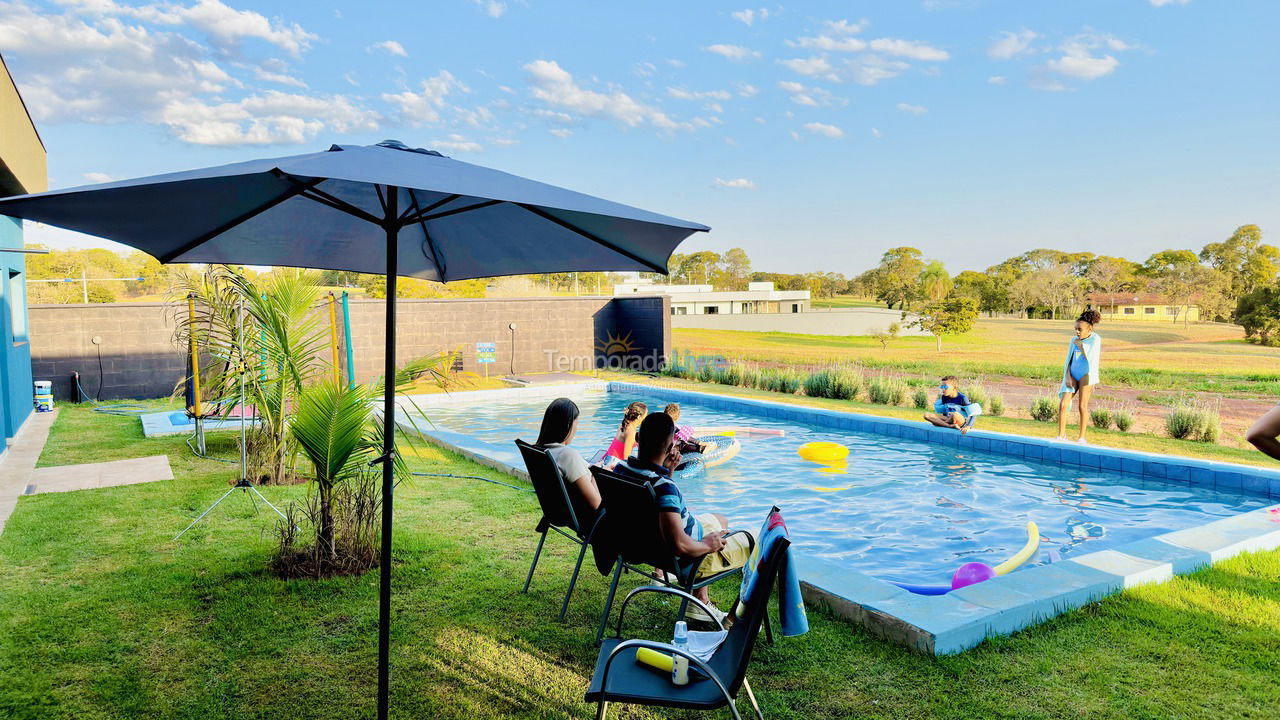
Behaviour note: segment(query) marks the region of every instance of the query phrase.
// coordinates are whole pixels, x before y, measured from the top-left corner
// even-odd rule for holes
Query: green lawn
[[[969,376],[1008,376],[1051,383],[1061,377],[1067,343],[1073,332],[1070,321],[990,319],[981,317],[970,334],[944,338],[941,353],[936,350],[933,337],[900,337],[889,341],[886,348],[872,337],[807,335],[803,334],[674,328],[673,344],[678,351],[725,356],[731,360],[811,366],[856,363],[868,368],[936,376],[955,372]],[[1280,349],[1245,344],[1240,327],[1215,324],[1183,326],[1172,323],[1148,323],[1125,321],[1102,325],[1097,330],[1104,339],[1102,383],[1146,389],[1221,393],[1244,396],[1280,396]]]
[[[168,453],[177,479],[148,485],[24,497],[0,538],[0,718],[352,718],[373,716],[377,574],[323,581],[279,581],[264,570],[274,545],[271,515],[256,514],[247,497],[236,494],[178,543],[171,537],[227,487],[235,466],[193,458],[180,438],[143,440],[136,419],[93,414],[88,408],[63,405],[43,465]],[[1280,552],[1246,555],[1160,586],[1131,591],[958,656],[933,660],[881,642],[853,626],[814,611],[810,634],[760,648],[750,677],[769,718],[1274,718],[1280,678]],[[592,636],[606,581],[592,570],[585,571],[565,624],[554,620],[572,559],[569,543],[550,540],[530,595],[518,593],[533,548],[537,506],[531,494],[473,480],[420,477],[397,494],[393,647],[393,716],[400,718],[589,718],[593,710],[580,699],[595,657]],[[412,460],[419,469],[513,480],[444,452],[428,449]],[[672,604],[636,614],[633,627],[654,637],[668,635]],[[300,499],[304,486],[263,488],[273,503]],[[695,717],[686,713],[618,709],[615,717]],[[230,458],[234,449],[225,435],[210,450]],[[731,600],[728,587],[715,589],[722,602]]]

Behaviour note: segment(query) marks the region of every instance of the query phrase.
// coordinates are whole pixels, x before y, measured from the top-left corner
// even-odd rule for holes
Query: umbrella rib
[[[303,197],[356,217],[376,225],[383,226],[384,220],[332,195],[311,187],[308,191],[301,193]]]
[[[322,182],[323,178],[312,180],[304,183],[289,177],[289,180],[294,183],[294,187],[261,205],[236,217],[212,230],[201,235],[177,249],[156,257],[163,263],[168,263],[204,243],[228,230],[273,207],[312,188]]]
[[[461,196],[457,194],[451,194],[421,210],[418,205],[416,195],[413,190],[410,190],[410,195],[413,201],[413,205],[404,212],[399,219],[403,226],[423,221],[422,220],[424,215],[441,206],[455,200]]]
[[[502,203],[507,201],[499,200],[489,200],[472,205],[440,212],[433,215],[424,215],[414,220],[414,222],[425,222],[453,215],[480,209]]]
[[[417,221],[423,232],[425,243],[431,254],[431,259],[442,282],[446,279],[446,268],[428,231],[426,221],[422,220]],[[418,217],[422,217],[424,213],[428,212],[433,208],[438,207],[455,199],[460,196],[453,194],[441,200],[424,210],[418,211],[418,202],[415,191],[410,188],[409,194],[413,210]]]
[[[664,274],[668,272],[667,268],[656,264],[569,222],[553,215],[538,207],[522,203],[514,203],[520,207],[598,244],[606,248],[622,255]]]

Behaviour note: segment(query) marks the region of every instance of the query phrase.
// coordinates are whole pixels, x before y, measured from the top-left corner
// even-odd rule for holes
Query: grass
[[[373,715],[377,575],[319,581],[277,581],[263,570],[274,546],[271,520],[236,493],[178,543],[172,535],[227,488],[235,467],[192,457],[180,438],[143,440],[135,420],[63,405],[43,464],[167,453],[175,469],[174,481],[100,490],[23,497],[0,538],[0,718],[353,718]],[[769,718],[1260,718],[1273,716],[1280,663],[1280,552],[1245,555],[1167,584],[1133,590],[952,658],[932,659],[891,646],[821,612],[811,612],[811,633],[759,648],[751,673],[753,687]],[[574,555],[570,543],[549,540],[529,595],[518,593],[534,544],[538,511],[533,495],[473,480],[419,477],[397,492],[392,647],[393,718],[590,718],[594,710],[580,700],[595,658],[592,636],[606,581],[588,568],[563,623],[553,620]],[[513,479],[429,447],[410,461],[421,470]],[[668,635],[672,605],[651,604],[628,625],[652,638]],[[613,717],[684,718],[717,716],[617,707]],[[301,499],[304,486],[263,488],[272,503]],[[229,435],[212,435],[211,451],[232,456]],[[726,602],[734,588],[719,587],[713,593]]]
[[[1048,382],[1059,379],[1072,324],[1066,321],[981,319],[971,334],[943,339],[942,352],[936,352],[933,337],[900,337],[890,341],[886,350],[873,338],[673,328],[673,343],[678,350],[701,354],[723,355],[736,360],[819,366],[856,362],[869,369],[882,369],[935,376],[952,373],[969,375],[1008,376]],[[1103,382],[1142,389],[1211,392],[1251,396],[1280,394],[1280,371],[1275,370],[1280,350],[1243,343],[1240,327],[1215,324],[1193,325],[1188,328],[1170,323],[1115,322],[1098,328],[1104,339]]]
[[[1275,463],[1255,450],[1200,442],[1195,442],[1148,434],[1106,430],[1090,427],[1087,436],[1091,444],[1155,453],[1270,467],[1274,467]],[[912,407],[901,407],[858,401],[848,401],[790,395],[761,390],[706,383],[663,376],[655,378],[623,373],[601,373],[601,378],[653,384],[702,392],[710,392],[825,408],[845,412],[857,412],[913,420],[921,420],[921,411]],[[1029,419],[983,414],[976,426],[983,430],[1039,437],[1054,437],[1057,433],[1056,412],[1058,399],[1051,397],[1054,414],[1052,423]],[[1073,437],[1078,415],[1074,410],[1068,424],[1069,434]],[[911,399],[908,393],[904,402]]]
[[[827,298],[815,298],[811,300],[811,306],[816,309],[835,308],[872,308],[885,309],[884,303],[871,299],[848,296],[834,296]]]

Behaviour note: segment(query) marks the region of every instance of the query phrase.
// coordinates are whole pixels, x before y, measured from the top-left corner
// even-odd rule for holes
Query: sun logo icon
[[[636,348],[631,339],[632,334],[629,330],[625,336],[616,335],[612,332],[607,332],[606,337],[602,340],[598,340],[596,344],[596,348],[601,354],[609,356],[614,355],[624,355],[633,352]]]

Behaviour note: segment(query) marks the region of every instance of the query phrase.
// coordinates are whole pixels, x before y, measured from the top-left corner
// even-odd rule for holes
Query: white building
[[[676,315],[787,313],[801,313],[810,310],[810,294],[809,290],[789,291],[775,290],[773,282],[750,282],[747,291],[715,291],[711,285],[667,285],[641,280],[635,282],[621,283],[614,286],[614,296],[637,294],[654,295],[668,295],[671,299],[671,314]]]

